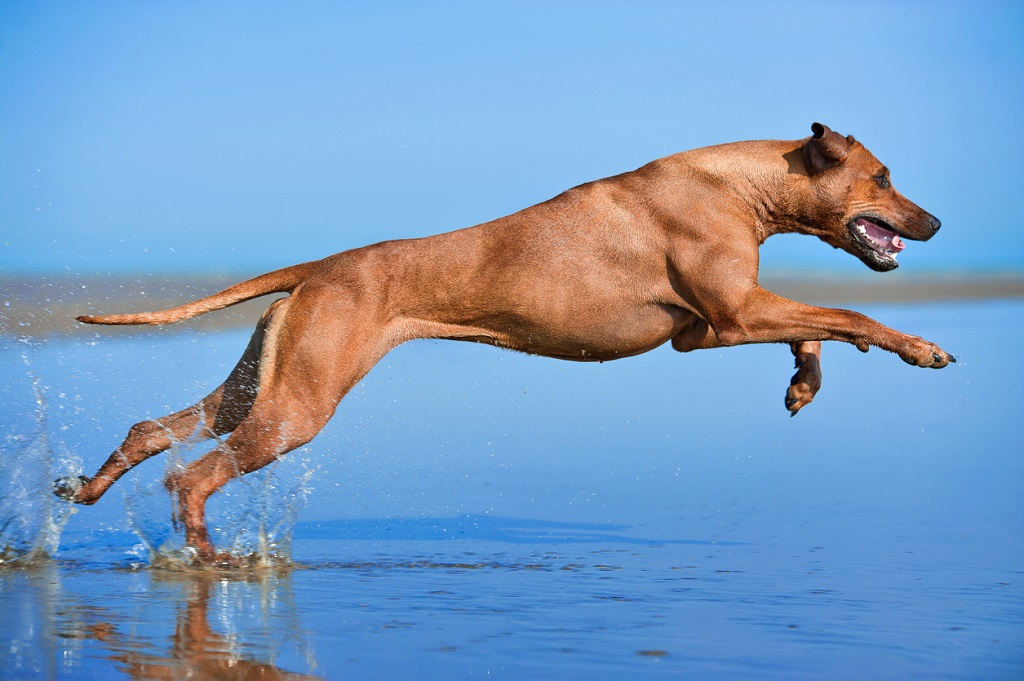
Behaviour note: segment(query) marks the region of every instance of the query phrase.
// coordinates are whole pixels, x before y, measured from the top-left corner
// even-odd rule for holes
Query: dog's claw
[[[65,477],[59,478],[54,481],[54,485],[53,494],[59,498],[73,502],[78,491],[91,480],[87,476],[81,475],[76,477]]]
[[[790,417],[796,416],[803,407],[810,403],[809,401],[801,405],[801,400],[802,399],[788,395],[785,400],[785,405]]]

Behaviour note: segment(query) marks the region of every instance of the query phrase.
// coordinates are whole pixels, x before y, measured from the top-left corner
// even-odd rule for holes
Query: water
[[[34,373],[28,371],[36,407],[36,420],[28,433],[8,436],[6,444],[0,450],[0,564],[29,563],[56,554],[60,534],[66,521],[77,509],[38,493],[50,484],[56,470],[75,475],[79,474],[79,462],[65,453],[58,454],[50,440],[46,406],[39,379]],[[27,366],[25,354],[21,357]]]
[[[1024,391],[1014,359],[1024,325],[1024,303],[864,307],[883,323],[933,339],[960,357],[960,364],[938,372],[911,368],[887,353],[827,345],[823,360],[826,383],[817,401],[792,420],[781,405],[792,362],[783,347],[753,347],[679,355],[666,349],[603,366],[555,362],[465,344],[420,342],[397,349],[352,393],[321,437],[268,471],[231,485],[211,500],[211,523],[220,544],[269,556],[262,567],[220,572],[151,567],[155,550],[173,554],[177,541],[160,481],[168,466],[204,451],[189,445],[139,466],[94,507],[33,527],[54,558],[0,569],[0,666],[6,678],[445,678],[848,678],[1011,679],[1024,672],[1024,464],[1021,454]],[[93,338],[0,344],[0,436],[8,436],[1,473],[15,462],[36,472],[2,478],[5,522],[30,512],[10,509],[16,484],[30,491],[17,503],[41,510],[51,469],[91,473],[135,421],[177,409],[217,385],[233,364],[248,338],[245,332],[123,335],[106,331]]]

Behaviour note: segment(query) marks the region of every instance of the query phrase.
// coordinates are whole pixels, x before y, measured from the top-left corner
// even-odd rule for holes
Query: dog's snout
[[[938,231],[941,227],[941,222],[938,218],[934,216],[929,214],[928,217],[928,221],[931,227],[933,233]]]

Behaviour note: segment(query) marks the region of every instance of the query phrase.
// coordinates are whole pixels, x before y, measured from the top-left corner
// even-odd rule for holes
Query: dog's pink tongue
[[[859,223],[866,231],[870,237],[878,241],[890,244],[892,251],[898,253],[905,249],[906,245],[900,236],[894,232],[883,228],[872,222],[862,218]]]

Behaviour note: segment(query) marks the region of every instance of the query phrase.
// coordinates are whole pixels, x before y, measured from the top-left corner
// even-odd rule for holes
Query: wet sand
[[[259,273],[166,275],[158,274],[98,276],[58,276],[40,277],[0,275],[0,336],[37,338],[53,335],[96,333],[96,328],[76,323],[75,316],[87,313],[110,313],[166,309],[209,295]],[[857,277],[769,275],[762,276],[762,285],[780,295],[811,304],[832,306],[868,303],[912,303],[1024,298],[1024,273],[986,275],[957,274],[906,275],[894,273],[881,277]],[[142,331],[172,333],[185,329],[214,330],[252,326],[274,296],[268,296],[180,324],[160,328],[146,327]],[[133,328],[121,328],[118,333],[133,333]]]

